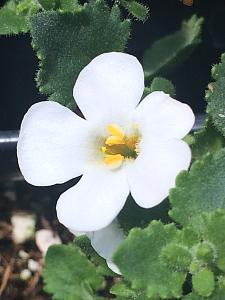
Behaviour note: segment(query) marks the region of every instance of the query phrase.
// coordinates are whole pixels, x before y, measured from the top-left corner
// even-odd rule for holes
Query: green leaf
[[[144,59],[143,63],[146,76],[149,79],[158,74],[164,74],[169,71],[177,65],[184,61],[192,52],[195,47],[200,43],[201,39],[201,30],[203,22],[203,18],[198,18],[194,14],[188,21],[184,21],[180,30],[157,41],[147,50],[144,55]]]
[[[29,31],[29,28],[26,16],[18,14],[17,10],[17,6],[15,2],[16,1],[11,0],[7,2],[5,6],[3,6],[0,10],[0,35],[9,35],[14,34],[25,33]]]
[[[190,144],[192,152],[192,159],[194,160],[201,159],[205,154],[210,153],[214,153],[219,150],[225,146],[225,140],[223,136],[217,131],[210,120],[205,121],[205,127],[202,129],[198,131],[193,134],[191,143]]]
[[[192,282],[194,291],[200,296],[205,297],[209,297],[213,292],[215,288],[215,284],[214,273],[208,269],[205,268],[196,274],[195,273],[192,277]]]
[[[114,284],[111,289],[110,292],[115,295],[118,296],[125,297],[123,298],[135,297],[136,295],[135,291],[132,290],[128,285],[123,282],[119,282],[115,284]]]
[[[60,1],[58,0],[38,0],[39,4],[41,5],[44,10],[54,10],[58,8],[60,4]]]
[[[225,292],[225,288],[224,283],[220,283],[221,279],[219,279],[219,283],[217,284],[215,289],[211,296],[206,298],[204,297],[199,296],[198,294],[194,292],[188,295],[183,297],[182,299],[189,300],[206,300],[204,299],[213,300],[223,300],[224,298]],[[223,279],[224,281],[224,278]]]
[[[138,20],[143,21],[143,22],[148,18],[149,10],[146,6],[134,0],[121,0],[121,5],[134,17]]]
[[[81,8],[81,6],[78,1],[79,0],[60,0],[60,8],[64,11],[72,12],[80,8]]]
[[[142,290],[140,290],[134,291],[127,282],[125,282],[121,281],[123,282],[118,282],[113,285],[110,291],[110,293],[111,293],[117,296],[116,299],[119,300],[146,300],[150,298],[147,298],[146,293]]]
[[[202,233],[203,239],[209,243],[214,251],[214,258],[217,268],[224,272],[225,272],[225,241],[224,237],[225,221],[225,211],[220,209],[211,214],[204,214],[203,217],[203,226]]]
[[[182,245],[174,243],[170,243],[163,248],[161,252],[160,257],[162,261],[165,265],[173,271],[184,271],[184,272],[188,271],[190,265],[192,261],[192,255],[188,248]]]
[[[26,16],[27,20],[27,25],[28,23],[29,17],[35,14],[40,11],[41,7],[39,3],[37,1],[31,0],[20,0],[18,3],[17,7],[16,9],[18,14],[21,15]]]
[[[109,269],[109,268],[106,263],[105,259],[104,259],[98,255],[91,245],[90,239],[85,235],[81,235],[83,236],[75,237],[74,241],[74,245],[80,248],[81,250],[92,263],[96,266],[96,270],[100,275],[109,276],[115,276],[115,273]]]
[[[186,226],[194,221],[196,225],[201,222],[201,218],[198,216],[203,212],[208,212],[213,211],[218,208],[225,208],[225,149],[222,149],[213,154],[208,154],[201,160],[194,162],[189,172],[185,171],[181,172],[177,177],[176,182],[176,187],[171,190],[169,198],[172,205],[172,209],[169,213],[172,218],[177,222],[185,226]]]
[[[168,94],[172,97],[173,97],[177,94],[176,93],[175,87],[172,82],[164,78],[160,77],[157,77],[153,79],[150,87],[150,92],[158,91],[162,91]]]
[[[40,92],[49,96],[49,100],[54,100],[70,108],[74,108],[75,102],[72,95],[73,87],[77,77],[80,72],[93,58],[102,53],[113,51],[123,51],[130,33],[130,23],[126,20],[121,22],[119,8],[115,5],[110,12],[107,5],[101,0],[97,0],[86,5],[73,13],[62,13],[54,11],[47,11],[36,15],[31,18],[31,29],[32,43],[34,48],[37,52],[40,60],[40,68],[37,78],[37,82]]]
[[[223,54],[221,58],[221,63],[213,67],[212,72],[212,76],[215,81],[209,85],[210,87],[209,91],[206,94],[206,99],[208,103],[207,110],[208,113],[212,119],[213,122],[216,128],[225,136],[225,54]]]
[[[53,294],[53,299],[60,300],[93,300],[93,290],[97,290],[103,287],[103,279],[96,271],[94,266],[85,256],[79,249],[74,246],[70,245],[69,246],[63,245],[56,245],[50,247],[47,253],[45,263],[45,268],[43,274],[45,285],[45,290],[49,293]]]
[[[147,297],[152,298],[163,297],[161,298],[180,297],[182,294],[182,288],[185,278],[185,273],[172,271],[165,266],[160,259],[160,254],[163,247],[176,237],[177,231],[174,224],[164,225],[158,221],[154,221],[145,229],[132,229],[128,237],[119,247],[114,256],[113,260],[119,268],[126,280],[129,280],[132,284],[132,288],[138,290],[143,289],[146,291]]]
[[[217,255],[216,251],[215,246],[208,241],[204,241],[206,242],[201,242],[201,243],[197,245],[196,250],[196,258],[200,261],[201,261],[205,264],[210,264],[214,262],[215,262]]]

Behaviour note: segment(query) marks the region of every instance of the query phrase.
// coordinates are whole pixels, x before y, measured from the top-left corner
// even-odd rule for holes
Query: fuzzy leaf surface
[[[53,299],[60,300],[94,300],[93,291],[99,289],[103,286],[103,279],[96,271],[94,266],[79,249],[74,246],[70,245],[69,246],[63,245],[51,246],[46,254],[45,269],[43,274],[45,285],[45,290],[49,293],[53,294]]]
[[[225,140],[223,136],[218,132],[214,126],[211,121],[207,120],[204,128],[198,131],[193,134],[191,143],[190,144],[192,152],[192,159],[195,160],[201,159],[205,154],[210,153],[214,153],[219,150],[225,146]]]
[[[215,262],[217,268],[224,272],[225,272],[225,241],[224,237],[225,223],[225,211],[221,209],[220,209],[213,212],[215,213],[209,214],[204,214],[203,217],[203,226],[202,233],[203,239],[213,245],[213,248],[215,248],[216,257]]]
[[[0,35],[11,35],[28,32],[29,28],[28,23],[26,16],[18,14],[17,10],[17,6],[15,2],[16,1],[10,0],[0,9]]]
[[[202,297],[195,293],[194,292],[188,295],[183,297],[182,299],[187,300],[206,300],[204,299],[213,300],[223,300],[224,298],[225,292],[225,288],[224,283],[219,282],[216,287],[214,291],[211,296],[206,298],[207,297]]]
[[[113,51],[123,51],[130,33],[130,23],[126,20],[121,22],[119,8],[115,5],[111,11],[105,3],[101,0],[94,2],[85,5],[72,13],[68,12],[61,13],[54,11],[48,11],[37,14],[31,18],[31,33],[33,46],[37,53],[40,60],[40,69],[37,76],[37,82],[40,92],[49,96],[49,100],[54,100],[70,108],[74,108],[75,104],[72,94],[74,84],[79,73],[93,58],[102,53]]]
[[[215,288],[215,283],[214,274],[212,271],[205,268],[204,269],[197,273],[192,276],[192,283],[194,291],[200,296],[207,297],[209,297],[213,292]]]
[[[160,297],[164,299],[172,297],[180,297],[182,294],[182,288],[185,278],[185,273],[179,272],[169,270],[162,262],[159,257],[161,251],[164,246],[176,237],[177,231],[174,224],[164,225],[158,221],[154,221],[145,229],[132,229],[128,237],[119,247],[114,256],[113,260],[119,268],[126,280],[129,280],[132,284],[132,288],[138,290],[142,289],[146,291],[146,294],[150,299]]]
[[[216,128],[225,136],[225,54],[223,54],[221,58],[221,63],[220,63],[212,68],[212,76],[215,81],[214,82],[210,84],[210,88],[208,92],[206,94],[206,99],[208,103],[207,110]]]
[[[194,162],[190,170],[191,171],[184,171],[179,174],[176,180],[176,187],[171,190],[169,198],[172,205],[172,209],[169,213],[174,220],[184,226],[186,226],[193,222],[197,225],[202,220],[199,217],[200,213],[213,211],[218,208],[225,208],[225,149],[222,149],[213,154],[208,154],[198,161]]]
[[[183,62],[191,53],[196,46],[200,43],[201,39],[201,31],[203,20],[203,18],[198,18],[195,14],[188,21],[184,21],[180,30],[157,41],[147,50],[144,55],[144,59],[143,63],[146,77],[151,78],[156,75],[160,74],[164,74],[169,71],[177,65]]]
[[[137,1],[133,0],[122,0],[121,3],[121,4],[132,16],[138,20],[143,21],[143,22],[147,19],[149,11],[147,7]]]
[[[168,94],[172,97],[174,97],[176,95],[176,91],[175,87],[172,82],[167,79],[161,77],[158,77],[154,78],[151,84],[150,89],[151,92],[158,91],[162,91]]]

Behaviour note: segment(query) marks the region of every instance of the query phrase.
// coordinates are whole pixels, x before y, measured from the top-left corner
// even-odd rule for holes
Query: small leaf
[[[69,246],[63,245],[58,245],[56,246],[51,246],[48,251],[46,256],[45,267],[43,274],[45,285],[45,290],[49,293],[53,294],[53,299],[60,300],[93,300],[93,290],[97,290],[103,287],[103,279],[96,271],[94,266],[77,247],[70,245]]]
[[[114,284],[110,291],[110,293],[111,293],[117,296],[116,299],[119,300],[148,300],[149,298],[147,297],[145,292],[141,290],[135,291],[130,288],[127,283],[123,282],[119,282],[115,284]]]
[[[188,248],[178,244],[174,243],[170,243],[163,248],[161,252],[160,257],[162,261],[167,267],[173,271],[188,271],[190,265],[192,261],[192,257],[191,253]]]
[[[200,261],[204,262],[206,264],[211,264],[216,261],[217,255],[217,250],[216,250],[214,245],[208,241],[204,242],[201,242],[196,248],[196,258]]]
[[[28,21],[27,20],[26,16],[18,14],[17,10],[17,6],[15,2],[16,1],[11,0],[7,2],[5,6],[3,6],[0,10],[0,35],[9,35],[14,34],[25,33],[29,31]]]
[[[65,11],[72,12],[82,7],[79,3],[79,1],[77,0],[60,0],[60,9],[61,7],[62,11]]]
[[[220,284],[217,284],[215,289],[211,296],[206,298],[204,297],[199,296],[198,294],[194,292],[188,295],[183,297],[182,299],[187,300],[206,300],[204,299],[211,300],[222,300],[224,299],[225,291],[225,287],[219,283]]]
[[[208,103],[207,110],[208,113],[212,119],[213,122],[216,128],[225,136],[225,53],[221,58],[221,63],[217,65],[212,68],[212,76],[215,81],[209,85],[210,89],[209,90],[206,94],[206,99]]]
[[[214,260],[216,265],[221,271],[225,272],[225,250],[224,252],[225,246],[224,232],[225,226],[225,211],[221,209],[214,211],[214,213],[210,214],[204,214],[203,217],[203,226],[202,233],[203,239],[212,245],[212,250],[214,250]]]
[[[121,0],[121,5],[134,17],[138,20],[142,21],[144,22],[147,18],[149,13],[149,9],[147,7],[140,3],[134,0]]]
[[[70,108],[74,108],[75,104],[72,93],[76,79],[81,70],[95,57],[101,53],[113,51],[123,51],[130,33],[130,25],[129,21],[120,21],[120,12],[117,6],[113,6],[111,12],[103,0],[97,0],[83,6],[82,9],[76,10],[72,13],[68,12],[45,11],[36,15],[31,18],[31,29],[32,43],[35,50],[37,50],[40,61],[40,69],[38,73],[37,80],[40,92],[49,96],[49,100],[54,100]]]
[[[110,270],[106,263],[105,259],[104,259],[98,255],[91,245],[90,239],[85,235],[81,235],[83,236],[76,237],[74,240],[74,244],[81,249],[81,250],[92,263],[96,266],[96,270],[100,275],[107,276],[115,276],[115,273]]]
[[[214,153],[219,150],[225,146],[225,140],[223,136],[218,132],[210,120],[205,121],[205,127],[202,129],[198,131],[193,134],[191,143],[190,144],[192,152],[192,159],[194,160],[201,159],[205,154],[210,153]]]
[[[54,10],[58,8],[60,3],[59,0],[38,0],[38,1],[44,10]]]
[[[128,285],[123,282],[119,282],[115,284],[114,284],[111,289],[110,292],[115,295],[118,296],[120,296],[126,298],[131,297],[131,298],[136,296],[135,290],[134,292]]]
[[[177,177],[176,182],[176,187],[171,190],[169,198],[172,205],[172,209],[169,213],[172,218],[177,222],[185,226],[193,222],[196,224],[201,223],[201,218],[198,216],[203,212],[208,212],[213,211],[218,208],[225,208],[225,149],[222,149],[213,154],[208,154],[198,161],[194,162],[189,172],[185,171],[181,172]]]
[[[162,91],[167,94],[168,94],[172,97],[174,97],[176,95],[176,91],[174,86],[172,82],[164,78],[160,77],[155,77],[157,78],[154,78],[151,84],[150,88],[150,92],[158,91]]]
[[[138,290],[142,289],[146,291],[147,297],[154,298],[163,297],[161,298],[180,297],[182,294],[182,288],[185,278],[185,274],[181,272],[173,272],[164,265],[159,258],[162,248],[177,236],[177,231],[174,224],[164,225],[158,221],[154,221],[145,229],[132,229],[128,237],[119,247],[115,254],[113,259],[126,279],[132,283],[132,288]]]
[[[144,59],[143,63],[146,76],[149,79],[158,74],[164,74],[185,60],[192,52],[195,47],[200,43],[201,39],[201,30],[203,22],[203,18],[198,18],[194,14],[188,21],[184,21],[180,30],[157,41],[146,51],[144,55]]]
[[[215,284],[214,273],[211,271],[205,268],[198,273],[192,276],[192,282],[194,291],[200,296],[205,297],[209,297],[213,292],[215,288]]]

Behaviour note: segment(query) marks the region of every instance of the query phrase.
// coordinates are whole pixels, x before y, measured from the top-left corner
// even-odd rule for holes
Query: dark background
[[[130,40],[126,51],[137,56],[141,61],[142,59],[144,50],[152,44],[152,42],[165,35],[179,29],[181,23],[184,18],[188,18],[194,13],[205,18],[202,42],[186,62],[172,73],[167,75],[167,78],[172,80],[176,87],[177,91],[177,99],[183,100],[191,105],[195,112],[203,112],[205,106],[204,97],[204,93],[210,78],[210,72],[211,66],[219,61],[220,54],[225,51],[225,0],[194,0],[194,5],[191,7],[186,6],[178,0],[150,0],[144,2],[150,9],[150,16],[147,22],[133,22],[132,36]],[[34,79],[37,68],[37,59],[31,47],[29,35],[19,35],[21,36],[0,37],[0,99],[1,103],[0,110],[0,130],[19,129],[20,124],[25,111],[34,103],[47,98],[43,95],[39,95]],[[1,4],[6,1],[0,1]]]

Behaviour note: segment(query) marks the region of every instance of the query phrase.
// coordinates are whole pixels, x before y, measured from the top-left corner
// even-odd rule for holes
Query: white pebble
[[[24,281],[27,281],[31,276],[32,275],[30,270],[29,269],[25,269],[21,271],[20,275],[20,279]]]
[[[40,270],[40,264],[36,261],[32,259],[29,259],[28,262],[28,269],[33,272],[36,272]]]
[[[23,250],[20,250],[18,253],[19,257],[25,260],[27,260],[29,258],[29,254]]]
[[[54,234],[52,230],[46,229],[41,229],[36,232],[35,238],[36,244],[40,251],[41,251],[44,257],[48,249],[51,245],[59,244],[63,243],[62,242],[59,236]]]
[[[36,219],[34,215],[33,214],[21,213],[16,213],[11,217],[12,229],[12,237],[15,243],[18,244],[23,243],[28,240],[33,238],[34,236],[35,231]]]

